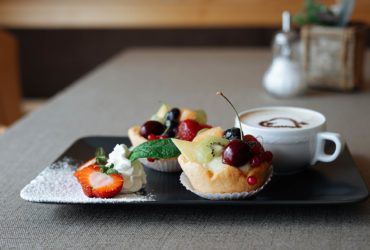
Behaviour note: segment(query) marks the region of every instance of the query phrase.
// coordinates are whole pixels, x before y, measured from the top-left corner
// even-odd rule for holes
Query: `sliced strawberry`
[[[90,185],[89,176],[93,173],[100,172],[100,168],[99,167],[94,165],[89,165],[91,166],[84,167],[84,168],[80,170],[75,172],[75,176],[76,176],[78,180],[81,185],[82,189],[86,196],[90,197],[94,197],[92,190],[92,186]]]
[[[113,197],[118,194],[121,190],[123,186],[123,177],[119,174],[109,174],[101,173],[100,167],[94,165],[90,165],[79,171],[78,179],[84,192],[86,196],[90,197],[109,198]]]
[[[192,141],[197,134],[202,128],[200,124],[194,120],[188,119],[189,120],[182,121],[179,125],[177,135],[178,138],[184,140],[188,141]]]
[[[74,173],[74,176],[79,180],[80,177],[79,177],[82,170],[90,166],[97,166],[96,163],[96,159],[95,157],[91,159],[86,162],[82,165],[78,167]]]
[[[95,157],[91,158],[91,159],[87,161],[76,169],[76,173],[77,172],[87,167],[88,166],[92,165],[96,163],[96,157]]]
[[[90,177],[93,187],[93,193],[96,197],[105,198],[109,198],[113,197],[118,194],[121,190],[123,185],[123,179],[122,175],[118,174],[114,174],[106,175],[108,174],[99,173],[99,174],[94,176],[94,175]]]

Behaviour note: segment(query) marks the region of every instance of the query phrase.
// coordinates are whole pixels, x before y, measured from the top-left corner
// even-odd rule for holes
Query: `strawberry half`
[[[177,134],[177,138],[182,139],[180,140],[192,141],[197,134],[202,128],[202,127],[197,121],[189,119],[182,121],[179,125]]]
[[[93,158],[87,161],[83,164],[77,168],[74,174],[74,175],[78,180],[79,178],[79,172],[83,169],[89,166],[94,165],[95,165],[96,161],[96,157]]]
[[[78,171],[78,177],[77,177],[86,196],[90,197],[109,198],[113,197],[118,194],[121,190],[124,182],[123,177],[119,174],[108,174],[102,173],[99,166],[95,165],[90,165]]]

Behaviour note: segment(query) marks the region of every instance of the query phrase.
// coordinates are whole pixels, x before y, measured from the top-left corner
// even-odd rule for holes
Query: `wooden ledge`
[[[303,1],[277,0],[260,1],[252,0],[136,0],[92,0],[88,1],[80,0],[2,0],[0,4],[0,25],[7,28],[138,28],[143,27],[147,28],[176,27],[254,27],[276,27],[280,24],[282,10],[289,10],[294,13],[302,9]],[[357,0],[354,15],[354,19],[370,23],[370,1],[364,0]],[[334,3],[334,1],[325,0],[324,2]]]

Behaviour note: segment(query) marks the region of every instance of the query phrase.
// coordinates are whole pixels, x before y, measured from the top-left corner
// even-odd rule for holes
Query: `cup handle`
[[[331,162],[335,160],[340,154],[343,151],[345,143],[341,136],[337,133],[329,132],[319,132],[317,135],[316,150],[314,158],[311,163],[311,165],[314,165],[317,161],[326,162]],[[328,141],[326,140],[331,141],[335,144],[335,151],[331,154],[326,154],[324,150],[325,145],[325,141]]]

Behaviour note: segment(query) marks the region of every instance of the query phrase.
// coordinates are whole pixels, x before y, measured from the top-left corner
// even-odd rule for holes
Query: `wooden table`
[[[369,185],[370,179],[370,135],[369,131],[370,117],[368,110],[370,103],[370,92],[366,90],[354,93],[312,92],[302,98],[284,99],[274,99],[264,92],[261,85],[261,78],[270,61],[270,52],[266,50],[220,49],[144,49],[130,51],[120,54],[83,78],[75,84],[50,100],[46,106],[19,121],[4,134],[0,136],[0,158],[2,162],[0,178],[0,248],[119,248],[209,249],[213,248],[232,249],[250,248],[255,249],[271,248],[282,249],[368,249],[370,242],[370,201],[353,206],[331,207],[175,207],[81,206],[36,204],[23,201],[19,196],[19,191],[78,138],[87,135],[126,135],[129,126],[143,122],[155,111],[162,101],[175,106],[183,106],[207,109],[211,124],[218,124],[225,128],[232,126],[234,115],[224,101],[214,95],[217,90],[223,90],[233,101],[239,110],[247,109],[264,105],[292,105],[316,109],[328,117],[328,130],[341,133],[346,140],[362,175]],[[367,67],[367,80],[370,73]]]

